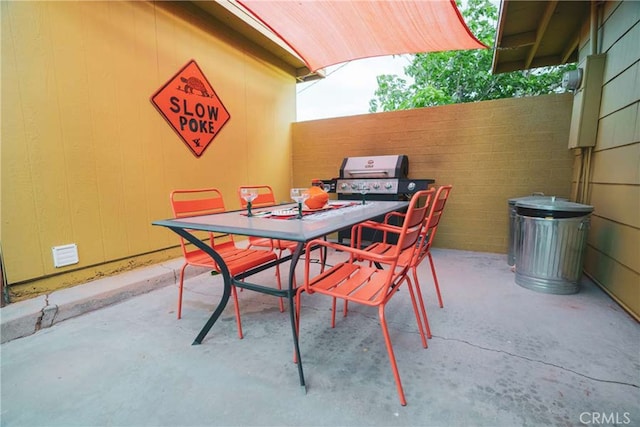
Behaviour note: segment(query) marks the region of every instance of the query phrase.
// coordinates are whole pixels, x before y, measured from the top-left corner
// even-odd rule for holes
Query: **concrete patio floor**
[[[292,361],[292,340],[288,314],[279,312],[275,298],[246,291],[239,294],[245,338],[238,340],[231,303],[200,346],[190,345],[221,295],[221,278],[202,273],[187,280],[182,320],[176,320],[177,285],[173,284],[52,325],[33,334],[1,344],[1,426],[8,426],[520,426],[640,425],[640,325],[586,277],[578,294],[561,296],[534,292],[516,285],[505,255],[437,249],[433,251],[445,305],[439,309],[427,263],[421,267],[420,276],[433,336],[427,349],[422,349],[406,286],[388,305],[387,318],[408,405],[400,406],[377,315],[378,310],[352,305],[347,318],[339,316],[335,330],[330,327],[330,300],[320,295],[303,295],[300,340],[307,390],[306,395],[299,385],[296,365]],[[274,282],[272,272],[263,272],[260,281]],[[329,263],[345,255],[331,252]]]

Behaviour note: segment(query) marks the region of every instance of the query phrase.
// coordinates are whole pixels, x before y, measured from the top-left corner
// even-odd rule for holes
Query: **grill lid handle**
[[[388,171],[384,170],[351,170],[353,171],[349,171],[346,173],[352,176],[362,176],[383,177],[388,177],[389,175]]]

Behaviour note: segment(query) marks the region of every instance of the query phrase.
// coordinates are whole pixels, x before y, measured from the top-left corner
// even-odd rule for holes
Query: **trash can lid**
[[[554,196],[534,195],[528,196],[508,199],[508,205],[513,206],[520,202],[527,202],[531,201],[533,202],[542,201],[546,201],[546,200],[550,201],[555,198],[555,200],[567,200],[566,198],[562,198]]]
[[[593,206],[586,205],[553,198],[542,200],[534,200],[518,202],[515,207],[518,216],[539,218],[552,219],[565,219],[589,216],[593,210]]]
[[[553,197],[549,197],[542,199],[521,201],[517,202],[516,207],[536,210],[558,212],[563,212],[582,213],[586,214],[590,213],[594,210],[593,206],[568,201],[565,199],[560,199]]]

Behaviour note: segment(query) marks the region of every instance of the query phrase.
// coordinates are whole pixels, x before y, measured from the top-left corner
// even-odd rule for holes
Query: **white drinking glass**
[[[302,204],[305,200],[309,198],[309,193],[307,188],[292,188],[290,191],[290,195],[291,199],[298,203],[298,219],[302,218]]]
[[[252,203],[258,196],[258,192],[257,189],[253,188],[242,188],[241,191],[241,196],[247,203],[247,216],[251,217],[252,216],[253,216],[251,211]]]

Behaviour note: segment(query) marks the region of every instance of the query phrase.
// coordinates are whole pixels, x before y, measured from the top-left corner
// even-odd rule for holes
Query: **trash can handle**
[[[588,231],[590,228],[590,219],[588,216],[581,221],[578,229],[581,230],[587,229]]]

